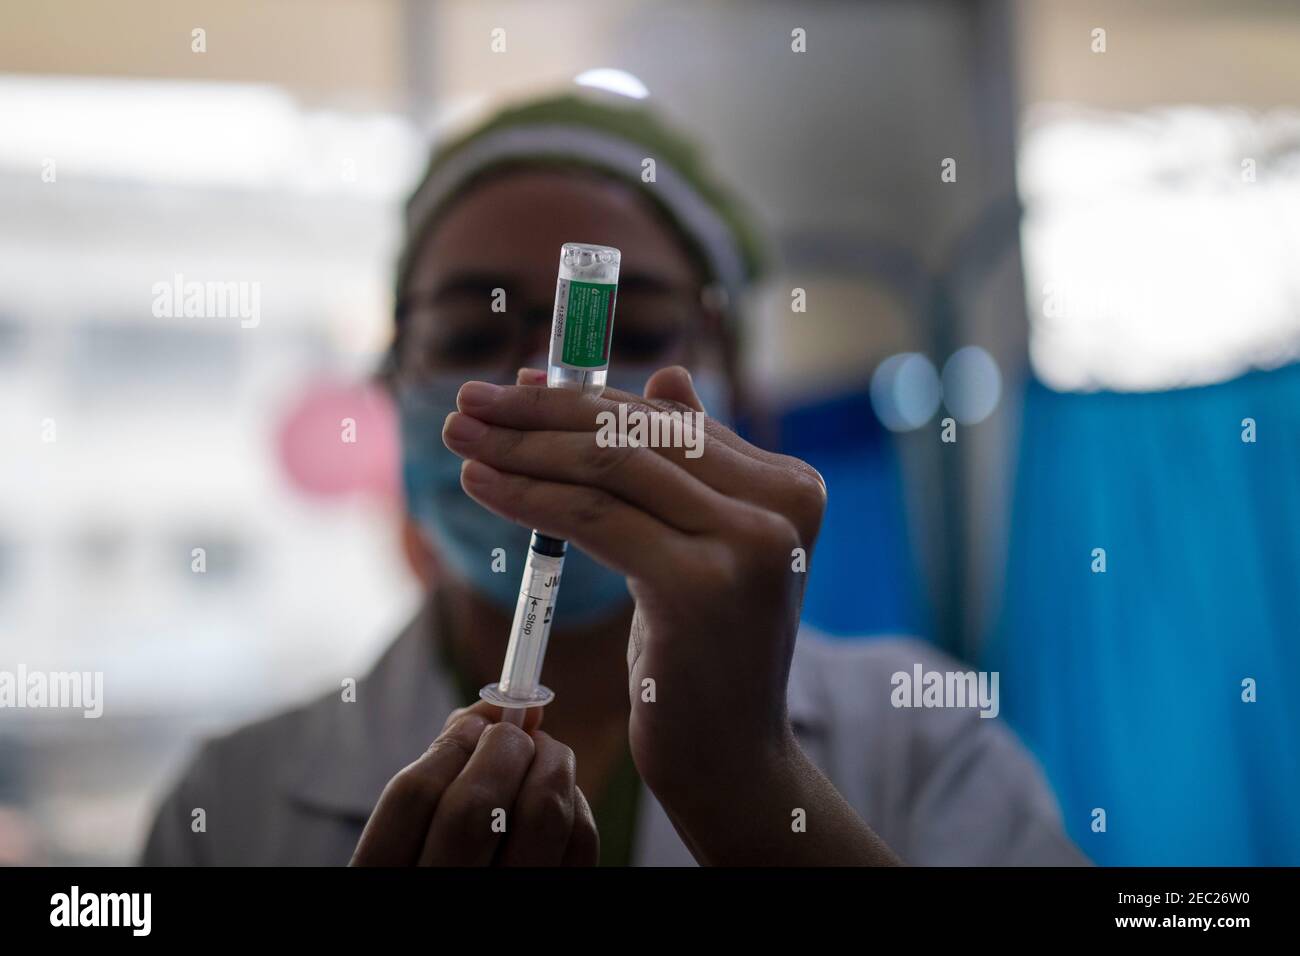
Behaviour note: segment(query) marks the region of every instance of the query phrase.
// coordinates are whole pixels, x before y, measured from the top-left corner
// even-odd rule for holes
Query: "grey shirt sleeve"
[[[1066,835],[1054,797],[1038,764],[1009,727],[999,717],[981,717],[978,709],[967,707],[931,708],[895,707],[891,701],[892,677],[897,671],[911,674],[918,663],[924,671],[970,671],[969,667],[914,639],[882,638],[839,640],[801,633],[791,677],[791,713],[810,727],[805,748],[859,814],[910,865],[1085,865],[1089,863]]]
[[[204,783],[211,771],[206,745],[193,760],[180,780],[162,802],[157,812],[139,860],[141,866],[202,866],[212,864],[206,852],[205,834],[194,831],[196,809],[210,810],[204,804],[211,801],[199,795],[206,793],[210,796],[213,790]]]
[[[1082,865],[1088,862],[1065,834],[1055,800],[1037,764],[1013,734],[996,718],[981,718],[975,710],[942,712],[950,720],[917,720],[921,758],[907,815],[909,861],[921,864],[1035,866]]]

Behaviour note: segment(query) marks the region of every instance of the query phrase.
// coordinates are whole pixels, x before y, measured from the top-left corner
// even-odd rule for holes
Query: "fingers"
[[[575,787],[574,792],[575,817],[569,841],[562,862],[562,866],[596,866],[599,861],[599,833],[589,803],[580,788]]]
[[[617,412],[620,403],[645,411],[671,411],[686,406],[697,411],[702,409],[685,368],[674,366],[656,372],[648,382],[646,397],[607,387],[598,398],[574,390],[545,388],[545,371],[535,369],[520,369],[517,374],[518,387],[504,387],[482,382],[467,382],[458,393],[458,410],[488,423],[519,429],[593,431],[597,428],[597,415],[603,411]],[[748,456],[783,467],[804,463],[790,457],[766,451],[747,442],[712,418],[706,418],[707,440],[724,444]],[[685,400],[688,392],[693,401]],[[666,394],[657,393],[661,387]]]
[[[491,863],[509,824],[509,814],[534,756],[535,747],[532,738],[518,727],[508,723],[497,723],[486,728],[478,739],[477,746],[458,776],[447,787],[438,803],[420,858],[422,865],[485,866]]]
[[[589,806],[576,785],[576,762],[571,749],[536,729],[541,717],[541,708],[527,710],[525,725],[532,733],[508,723],[491,723],[502,716],[502,710],[483,701],[449,714],[443,730],[424,755],[396,775],[387,785],[363,832],[351,862],[357,866],[462,865],[595,865],[598,857],[598,837]]]
[[[535,754],[515,802],[504,843],[497,857],[497,864],[509,866],[557,866],[563,863],[575,822],[576,762],[572,750],[544,733],[538,732],[533,735]]]
[[[594,431],[598,427],[597,417],[601,411],[616,412],[621,402],[650,410],[643,397],[608,388],[598,397],[571,389],[528,385],[504,386],[472,380],[462,386],[457,397],[457,410],[488,423],[528,430],[547,430]]]
[[[598,399],[565,389],[534,388],[545,384],[546,374],[543,370],[522,368],[517,373],[519,388],[488,387],[497,391],[492,394],[477,387],[487,383],[470,382],[463,388],[458,403],[459,410],[490,423],[516,428],[571,430],[595,430],[597,415],[602,411],[616,411],[621,402],[643,410],[671,411],[682,406],[705,411],[691,383],[689,373],[679,365],[657,371],[650,377],[645,397],[607,388]],[[744,456],[770,465],[782,471],[801,471],[820,479],[816,470],[799,459],[763,449],[749,443],[712,417],[705,420],[707,442],[727,447]],[[472,385],[472,396],[464,395]]]
[[[680,366],[671,366],[654,373],[648,381],[645,394],[646,398],[657,398],[681,403],[698,411],[707,412],[695,392],[689,371]],[[517,371],[516,384],[527,386],[545,386],[547,382],[547,371],[540,369],[523,367]]]
[[[681,468],[646,447],[608,447],[600,445],[591,432],[557,431],[524,431],[489,425],[458,412],[452,412],[444,424],[443,439],[447,447],[463,457],[488,464],[496,470],[551,481],[602,488],[672,526],[689,533],[703,533],[727,525],[735,506],[732,501],[693,475],[691,468]]]
[[[810,545],[816,536],[826,504],[826,484],[820,473],[808,463],[796,457],[768,451],[750,443],[712,417],[705,420],[706,439],[710,446],[710,454],[701,457],[693,473],[725,495],[740,498],[765,508],[784,511],[802,532],[807,532],[805,539]],[[679,402],[707,412],[696,394],[689,372],[678,365],[657,371],[647,383],[646,396],[649,400]]]
[[[676,573],[678,559],[684,559],[691,540],[681,532],[602,489],[543,480],[503,473],[481,462],[469,460],[462,466],[462,485],[468,495],[501,517],[551,536],[570,541],[598,561],[627,576],[656,582]]]
[[[683,485],[660,477],[669,473],[648,466],[651,456],[660,457],[718,493],[722,499],[735,499],[788,516],[807,548],[814,543],[826,505],[825,483],[815,469],[797,458],[771,453],[753,446],[713,419],[705,418],[702,453],[692,459],[676,448],[606,448],[595,444],[593,434],[601,411],[616,414],[620,402],[645,412],[700,411],[702,406],[685,369],[673,367],[657,371],[647,384],[647,399],[610,389],[599,400],[564,389],[504,388],[469,382],[461,392],[461,412],[448,417],[443,440],[457,454],[488,463],[498,470],[577,484],[595,485],[651,511],[656,517],[684,531],[697,532],[735,520],[735,515],[718,514],[720,498],[698,495],[683,497]],[[544,371],[521,368],[518,381],[544,380]],[[563,442],[561,432],[574,433]],[[487,430],[475,430],[476,424],[487,425]],[[528,442],[529,433],[541,436]]]
[[[716,450],[720,446],[740,457],[770,466],[781,472],[791,473],[801,479],[810,478],[824,490],[824,484],[819,473],[805,462],[794,457],[768,451],[751,444],[715,420],[709,419],[706,423],[707,437]],[[696,410],[707,412],[696,393],[689,372],[680,366],[673,366],[656,371],[647,382],[645,396],[647,400],[672,402],[688,406]]]
[[[647,382],[644,396],[648,399],[660,399],[679,403],[688,406],[696,411],[707,412],[696,392],[689,372],[681,366],[673,366],[657,370]]]
[[[470,706],[451,711],[444,724],[444,729],[449,726],[462,715],[474,714],[484,717],[492,724],[504,721],[504,709],[483,700],[479,700]],[[528,732],[536,731],[542,722],[544,708],[539,707],[525,708],[522,729]]]
[[[358,866],[408,866],[417,864],[431,822],[446,791],[469,762],[489,724],[489,718],[471,708],[452,715],[441,734],[423,755],[392,778],[384,790],[363,832],[351,862]]]

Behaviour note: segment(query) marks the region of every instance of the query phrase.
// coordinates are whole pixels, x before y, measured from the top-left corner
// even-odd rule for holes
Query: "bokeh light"
[[[972,425],[984,420],[995,410],[1000,399],[1002,383],[999,368],[989,352],[979,346],[966,346],[954,352],[944,364],[941,377],[943,404],[961,425]]]
[[[873,375],[870,391],[873,408],[881,422],[892,431],[910,431],[922,426],[932,418],[938,408],[941,397],[940,380],[934,364],[921,353],[910,352],[893,355],[881,362]]]

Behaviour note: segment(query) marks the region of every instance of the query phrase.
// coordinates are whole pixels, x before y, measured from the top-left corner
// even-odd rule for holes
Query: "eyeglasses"
[[[485,295],[481,290],[441,294],[416,294],[403,297],[396,306],[398,334],[390,360],[390,369],[409,382],[452,371],[498,367],[512,371],[530,357],[549,333],[554,302],[531,302],[519,308],[519,300],[508,295]],[[683,361],[689,354],[704,322],[704,292],[694,288],[650,289],[634,287],[617,291],[611,364],[639,365]]]

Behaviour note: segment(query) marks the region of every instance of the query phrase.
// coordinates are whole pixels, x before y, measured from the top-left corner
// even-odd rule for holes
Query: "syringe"
[[[621,253],[617,248],[579,243],[564,243],[561,253],[548,361],[548,387],[573,389],[598,396],[604,389],[607,375]],[[544,706],[555,698],[554,692],[539,683],[561,578],[567,542],[533,531],[500,680],[481,689],[481,698],[504,709],[504,720],[522,726],[527,708]]]

